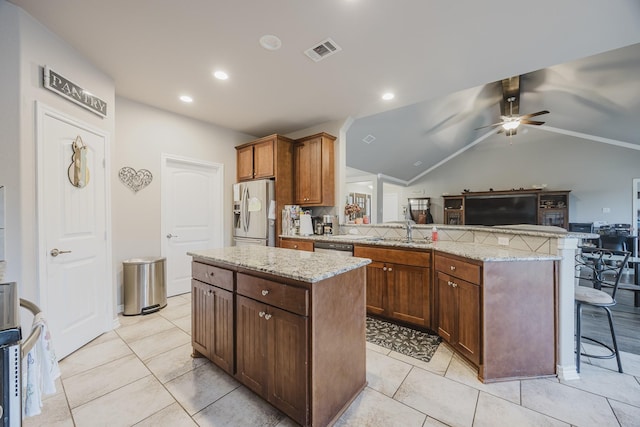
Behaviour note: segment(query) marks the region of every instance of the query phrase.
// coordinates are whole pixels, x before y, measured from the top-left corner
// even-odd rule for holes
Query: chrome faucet
[[[413,225],[415,225],[417,223],[411,219],[407,219],[406,223],[407,237],[407,241],[410,242],[412,241],[412,233]]]

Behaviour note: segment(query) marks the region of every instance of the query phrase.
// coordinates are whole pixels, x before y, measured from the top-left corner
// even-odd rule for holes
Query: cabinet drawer
[[[314,251],[313,242],[311,241],[287,239],[281,239],[280,246],[282,248],[294,249],[298,250],[309,251]]]
[[[445,273],[475,284],[480,284],[480,266],[456,259],[451,258],[436,254],[435,257],[435,267],[436,271],[440,271]]]
[[[423,267],[430,267],[431,254],[427,252],[414,251],[363,246],[356,245],[354,248],[354,256],[358,257],[369,258],[375,261]]]
[[[304,316],[308,316],[308,293],[306,289],[296,287],[261,278],[239,273],[237,276],[237,293],[261,302]]]
[[[201,263],[196,262],[192,262],[192,277],[197,280],[231,291],[233,291],[233,273],[232,271]]]

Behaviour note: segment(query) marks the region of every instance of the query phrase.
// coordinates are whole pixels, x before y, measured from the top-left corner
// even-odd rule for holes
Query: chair
[[[593,358],[603,359],[616,358],[619,373],[623,373],[610,307],[617,305],[615,298],[620,283],[622,270],[630,255],[629,251],[613,251],[601,248],[587,253],[581,253],[576,256],[576,265],[582,268],[590,269],[592,274],[593,288],[578,285],[575,289],[576,319],[576,364],[577,372],[580,372],[580,359],[581,355]],[[613,348],[601,341],[582,335],[581,326],[582,310],[584,305],[600,308],[606,312],[611,334]],[[581,352],[582,339],[590,341],[609,350],[610,354],[600,355],[595,355]],[[612,289],[611,294],[602,290],[603,287]],[[613,277],[613,281],[607,279]]]
[[[627,251],[627,236],[613,235],[600,235],[600,248],[607,249],[615,251]]]

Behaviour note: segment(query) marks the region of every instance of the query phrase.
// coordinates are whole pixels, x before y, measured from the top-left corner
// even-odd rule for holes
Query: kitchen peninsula
[[[336,420],[366,385],[365,334],[365,269],[370,260],[356,257],[337,259],[330,255],[261,246],[241,246],[188,252],[192,258],[192,342],[195,356],[204,356],[303,426],[325,426]]]
[[[439,242],[430,242],[431,225],[413,225],[412,242],[407,242],[407,229],[400,223],[364,225],[341,224],[338,236],[281,236],[281,244],[313,249],[313,241],[336,241],[353,244],[355,256],[376,258],[367,268],[367,286],[368,310],[377,309],[386,317],[412,323],[436,331],[463,356],[478,368],[479,380],[491,381],[538,376],[555,375],[564,380],[577,379],[573,353],[574,258],[578,240],[591,236],[567,232],[561,228],[532,225],[518,225],[502,227],[438,225]],[[418,267],[412,259],[430,259]],[[417,305],[413,301],[428,299],[428,304]],[[376,306],[375,301],[388,301],[384,306]],[[463,306],[476,311],[456,309]],[[533,366],[544,359],[543,366]]]

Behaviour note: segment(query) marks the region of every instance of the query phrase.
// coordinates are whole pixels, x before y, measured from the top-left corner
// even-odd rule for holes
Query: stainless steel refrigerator
[[[274,184],[273,180],[256,180],[233,184],[233,191],[234,200],[233,207],[233,238],[235,246],[250,245],[275,246],[275,227],[276,209],[275,205]]]

